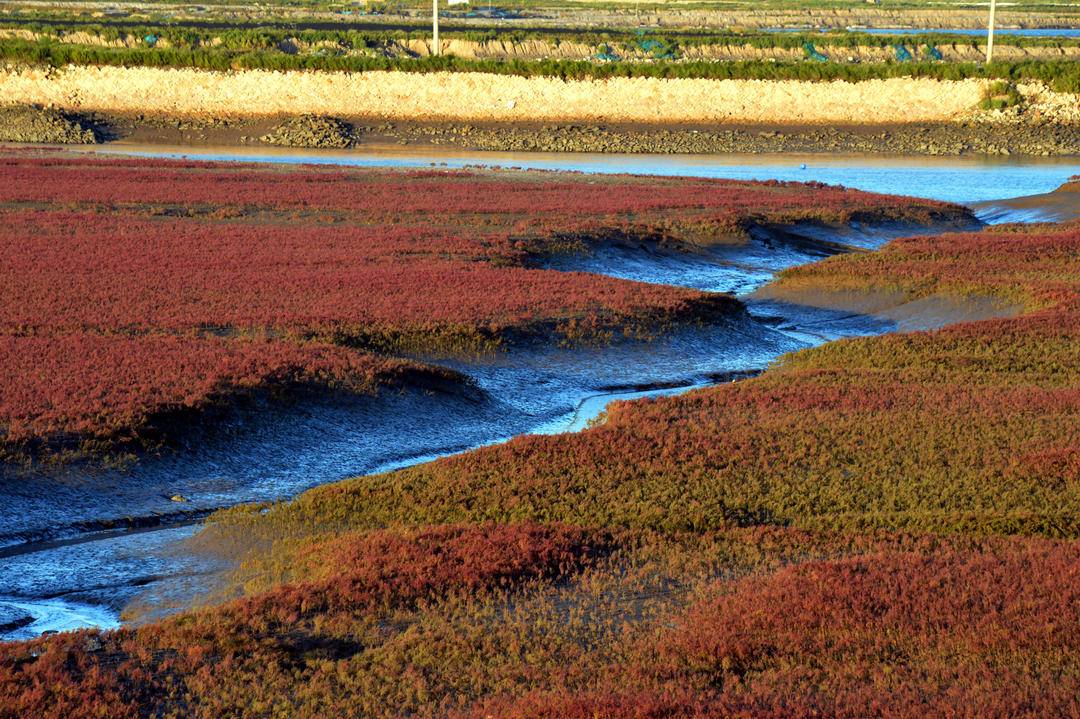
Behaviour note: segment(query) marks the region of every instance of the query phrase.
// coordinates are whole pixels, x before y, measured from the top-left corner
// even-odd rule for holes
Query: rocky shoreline
[[[1067,156],[1080,154],[1080,126],[1044,125],[1003,125],[977,122],[924,125],[899,125],[887,127],[735,128],[628,128],[597,125],[491,126],[459,125],[389,125],[373,128],[373,132],[397,139],[401,144],[426,144],[449,145],[472,150],[659,154],[878,153],[942,156],[987,155]]]
[[[268,146],[346,150],[366,145],[441,146],[480,151],[675,154],[785,153],[830,154],[895,154],[937,156],[1080,156],[1080,124],[1043,121],[1006,122],[980,119],[947,123],[844,126],[800,126],[726,125],[670,126],[605,124],[475,123],[388,121],[374,124],[370,120],[308,115],[264,119],[240,118],[173,119],[164,117],[61,113],[50,109],[17,107],[0,110],[0,142],[51,144],[90,144],[118,139],[136,143],[202,146]]]
[[[0,108],[0,142],[63,144],[94,144],[104,139],[87,118],[51,109],[21,106]]]

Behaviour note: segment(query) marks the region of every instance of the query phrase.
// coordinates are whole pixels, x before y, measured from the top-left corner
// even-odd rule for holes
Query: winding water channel
[[[887,332],[897,327],[887,320],[756,301],[750,295],[782,269],[821,258],[828,252],[811,244],[790,245],[763,237],[747,246],[695,257],[612,249],[550,266],[736,294],[748,302],[749,316],[709,327],[688,329],[649,343],[624,341],[601,349],[519,348],[490,359],[441,361],[473,378],[476,386],[457,391],[388,391],[375,398],[314,396],[286,403],[251,403],[214,422],[212,431],[195,430],[179,450],[145,458],[127,470],[75,466],[42,474],[13,467],[0,468],[0,640],[86,626],[117,626],[121,609],[134,599],[151,608],[160,598],[201,591],[200,577],[217,569],[210,558],[174,550],[211,510],[242,502],[284,499],[316,485],[355,475],[391,470],[527,433],[579,431],[612,400],[676,393],[746,376],[762,369],[781,354],[840,337]],[[985,222],[1039,220],[1039,211],[993,204],[994,199],[1049,192],[1080,171],[1080,161],[988,161],[961,159],[704,156],[564,155],[440,152],[389,148],[347,153],[299,151],[246,151],[113,145],[86,151],[204,159],[384,166],[487,166],[829,182],[867,190],[920,196],[972,204]],[[858,228],[819,239],[871,249],[913,228]]]

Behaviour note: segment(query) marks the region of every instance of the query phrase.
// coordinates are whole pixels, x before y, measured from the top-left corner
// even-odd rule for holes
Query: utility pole
[[[994,42],[994,38],[996,19],[996,0],[990,0],[990,10],[988,30],[987,51],[986,60],[987,64],[991,63],[993,59]]]
[[[436,56],[441,55],[441,47],[439,35],[439,11],[438,0],[432,0],[433,6],[433,31],[432,54]]]

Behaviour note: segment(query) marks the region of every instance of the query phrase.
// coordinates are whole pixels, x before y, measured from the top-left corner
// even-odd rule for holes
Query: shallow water
[[[420,390],[386,391],[375,397],[313,395],[288,402],[263,403],[256,400],[214,423],[206,432],[193,431],[178,450],[143,459],[127,470],[78,466],[38,473],[7,467],[0,472],[0,610],[30,612],[36,623],[0,635],[9,638],[81,624],[98,626],[138,596],[176,596],[170,586],[216,568],[168,549],[197,530],[197,520],[213,509],[241,502],[270,501],[290,497],[312,486],[356,475],[389,470],[529,432],[555,433],[580,430],[611,401],[686,391],[765,367],[774,357],[843,334],[864,334],[889,330],[889,324],[866,318],[847,318],[830,333],[811,330],[814,321],[826,327],[829,313],[817,312],[813,318],[793,316],[782,308],[753,308],[753,313],[667,335],[650,342],[624,341],[603,348],[518,348],[492,357],[441,362],[471,377],[476,386],[459,393],[434,393]],[[807,261],[812,256],[782,248],[769,251],[755,244],[738,259],[734,250],[713,260],[714,277],[708,277],[709,262],[659,255],[626,267],[621,257],[601,254],[589,260],[587,270],[727,291],[752,291],[782,267]]]
[[[104,145],[83,146],[75,149],[96,154],[205,160],[316,164],[367,167],[417,167],[444,166],[449,168],[490,167],[573,171],[604,174],[616,173],[719,178],[747,180],[816,181],[880,193],[907,195],[960,203],[970,203],[1051,192],[1070,176],[1080,174],[1080,157],[1036,158],[821,155],[792,153],[760,155],[736,154],[716,155],[658,154],[485,152],[438,147],[365,146],[348,151],[284,148],[188,147],[126,143],[121,141]]]
[[[557,349],[533,346],[470,361],[442,362],[470,376],[476,385],[461,392],[385,391],[376,397],[307,396],[288,402],[264,403],[257,399],[225,416],[204,432],[193,430],[180,447],[142,460],[126,471],[76,466],[40,474],[10,467],[0,469],[0,638],[12,639],[81,626],[115,626],[120,609],[132,600],[200,590],[199,578],[218,569],[213,560],[170,550],[198,529],[198,520],[211,510],[240,502],[281,500],[316,485],[350,476],[390,470],[529,432],[555,433],[581,430],[613,400],[683,392],[761,369],[780,354],[839,337],[891,331],[892,323],[862,316],[750,301],[749,314],[703,328],[687,329],[650,343],[626,341],[602,348]],[[606,249],[587,257],[563,258],[549,266],[745,295],[760,287],[782,268],[815,260],[821,253],[760,239],[746,246],[693,255]],[[893,176],[909,172],[905,163],[830,161],[804,171],[790,169],[791,157],[755,164],[753,158],[708,158],[574,155],[533,158],[530,165],[588,170],[598,163],[607,172],[668,170],[670,174],[736,175],[740,172],[812,174],[795,179],[842,178],[846,184],[890,191],[913,190],[914,181],[901,189]],[[994,167],[1007,174],[998,182],[1021,195],[1052,190],[1080,168],[1061,163],[985,164],[956,161],[952,164],[914,162],[909,166],[937,178],[918,189],[943,198],[989,196]],[[824,238],[870,249],[912,229],[856,228]],[[360,154],[363,160],[333,152],[319,161],[427,165],[434,157]],[[306,153],[273,154],[275,161],[310,159]],[[456,156],[457,167],[477,163],[475,154]],[[506,162],[525,166],[518,155]]]
[[[836,28],[816,28],[806,27],[767,28],[765,32],[782,33],[831,33],[841,31],[879,35],[913,36],[918,35],[947,35],[971,37],[985,37],[988,31],[986,27],[980,28],[869,28],[858,27]],[[1041,37],[1080,38],[1080,28],[1072,27],[1025,28],[996,27],[995,35],[1010,35],[1024,37]]]
[[[987,28],[973,29],[955,29],[942,28],[920,29],[888,28],[846,28],[852,32],[864,33],[878,35],[920,35],[924,34],[945,35],[976,36],[987,36]],[[1080,28],[1076,27],[1034,28],[1006,28],[998,27],[994,30],[996,35],[1008,35],[1026,37],[1041,37],[1080,38]]]

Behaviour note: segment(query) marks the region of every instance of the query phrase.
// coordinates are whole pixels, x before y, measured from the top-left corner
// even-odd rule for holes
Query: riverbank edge
[[[265,118],[225,117],[182,118],[125,113],[74,112],[15,106],[0,109],[0,143],[47,145],[93,144],[137,148],[239,149],[249,151],[264,147],[348,151],[397,147],[448,151],[687,155],[734,154],[879,155],[915,155],[931,157],[1080,157],[1080,124],[959,122],[814,126],[762,124],[675,125],[600,123],[480,123],[407,121],[341,116],[288,115]]]
[[[1012,296],[968,293],[940,290],[925,294],[913,294],[894,288],[866,286],[857,288],[824,286],[820,279],[808,283],[793,279],[790,271],[779,274],[748,297],[749,301],[772,301],[827,310],[855,313],[894,322],[899,331],[933,330],[959,323],[1020,316],[1039,308],[1029,306]],[[1042,210],[1048,218],[1046,224],[1061,225],[1080,221],[1080,176],[1075,176],[1050,193],[976,204],[985,208],[1010,208],[1018,210]]]

